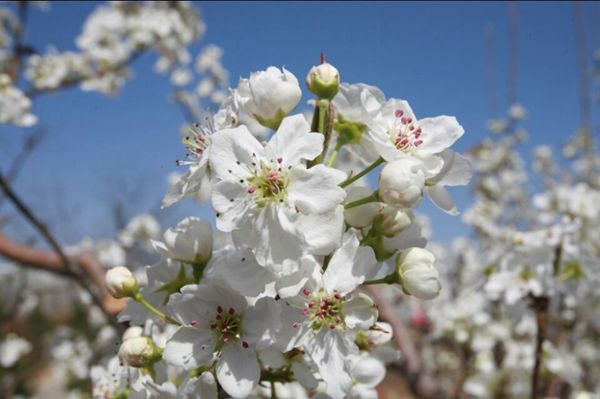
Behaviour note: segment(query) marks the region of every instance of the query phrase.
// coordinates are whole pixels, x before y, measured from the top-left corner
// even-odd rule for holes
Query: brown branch
[[[39,267],[47,266],[53,262],[60,266],[53,269],[58,270],[62,270],[69,274],[84,290],[88,292],[94,302],[105,314],[109,322],[118,329],[122,329],[122,327],[116,320],[113,312],[110,311],[101,292],[106,292],[103,283],[103,278],[100,280],[100,272],[96,271],[90,274],[91,269],[99,267],[91,263],[89,257],[83,257],[83,264],[87,266],[77,268],[72,260],[68,258],[57,241],[46,226],[14,192],[2,174],[0,172],[0,187],[8,198],[22,215],[33,225],[44,238],[54,252],[54,258],[41,252],[33,252],[34,258],[29,260],[44,261],[36,264],[41,266]],[[79,273],[80,268],[85,271],[91,278],[94,282],[95,287],[90,286],[83,274]],[[81,259],[77,265],[82,266]],[[13,247],[13,251],[20,248]]]
[[[16,243],[11,240],[4,234],[0,233],[0,255],[20,264],[29,267],[42,270],[68,278],[77,278],[74,274],[65,268],[60,258],[56,253]],[[104,267],[93,254],[85,252],[78,255],[69,257],[71,263],[78,265],[89,277],[95,286],[102,298],[103,309],[110,314],[115,314],[121,311],[124,306],[124,301],[113,298],[107,291],[104,285]]]
[[[548,323],[548,317],[549,297],[532,297],[532,303],[531,305],[536,315],[536,322],[537,328],[535,352],[535,360],[532,374],[531,385],[531,399],[536,399],[541,397],[540,374],[542,360],[543,344],[546,338]]]
[[[445,397],[440,388],[433,378],[424,371],[420,353],[411,336],[409,331],[399,316],[391,301],[386,298],[379,288],[375,286],[363,286],[366,292],[370,295],[377,305],[379,311],[380,317],[391,325],[393,330],[393,340],[395,344],[401,352],[406,364],[407,380],[411,390],[418,396],[424,398],[441,398]]]

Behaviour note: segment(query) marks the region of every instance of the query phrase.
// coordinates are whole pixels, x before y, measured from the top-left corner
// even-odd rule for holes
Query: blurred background
[[[215,220],[209,204],[188,200],[163,210],[160,203],[174,178],[188,169],[176,163],[186,157],[181,133],[217,106],[241,78],[272,65],[288,69],[303,83],[308,70],[319,61],[321,52],[340,72],[342,82],[376,85],[389,97],[407,99],[418,117],[455,115],[466,131],[453,149],[472,156],[478,173],[470,186],[451,189],[462,216],[447,216],[425,199],[417,210],[428,218],[421,220],[445,280],[443,297],[427,305],[387,293],[377,300],[390,304],[392,320],[405,323],[422,360],[419,377],[410,372],[410,354],[403,353],[377,392],[381,398],[527,398],[536,314],[527,304],[517,312],[505,311],[497,299],[482,298],[483,287],[500,266],[500,250],[489,243],[496,241],[479,218],[483,203],[514,185],[516,202],[500,204],[500,213],[529,202],[529,195],[567,182],[582,181],[597,192],[600,185],[596,171],[586,178],[565,178],[577,151],[596,164],[590,169],[574,168],[583,175],[600,164],[593,149],[598,137],[600,88],[600,2],[190,2],[148,2],[159,13],[172,6],[179,14],[179,32],[159,42],[139,38],[140,46],[123,56],[119,43],[88,43],[97,27],[90,20],[106,7],[135,13],[142,3],[66,2],[0,2],[0,95],[16,99],[17,107],[0,96],[0,170],[12,191],[32,213],[16,208],[14,199],[0,193],[0,331],[0,397],[89,397],[94,367],[107,354],[116,354],[122,326],[106,322],[124,305],[111,299],[102,285],[105,268],[125,264],[137,270],[159,259],[149,242],[187,215]],[[600,298],[590,299],[593,285],[570,296],[561,291],[552,346],[546,351],[550,366],[544,375],[547,397],[598,399],[591,390],[598,385],[600,326],[591,308],[600,309]],[[480,167],[496,149],[506,149],[506,161],[493,171]],[[432,377],[446,388],[446,395],[424,394],[419,384]],[[61,252],[84,269],[84,278],[61,269]],[[515,288],[525,304],[533,285],[519,271],[523,284]],[[35,268],[24,268],[12,259],[25,250]],[[598,271],[599,243],[590,239],[590,257]],[[159,18],[137,21],[154,29],[168,23]],[[307,90],[297,110],[311,110]],[[118,25],[118,17],[103,15],[105,26]],[[565,282],[581,271],[571,262]],[[529,180],[528,174],[552,169],[553,173]],[[599,215],[582,223],[592,232]],[[95,60],[89,66],[79,58],[82,52]],[[575,336],[574,320],[585,320]],[[477,245],[457,237],[482,239]],[[477,350],[488,358],[482,367]],[[526,227],[545,225],[537,219]],[[544,179],[557,178],[554,186]],[[517,212],[518,222],[527,219]]]

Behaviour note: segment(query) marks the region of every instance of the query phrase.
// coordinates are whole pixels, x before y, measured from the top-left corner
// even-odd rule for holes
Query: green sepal
[[[274,118],[270,119],[267,119],[260,116],[256,114],[252,114],[255,119],[263,126],[267,127],[275,131],[279,128],[279,126],[284,118],[285,118],[287,114],[281,109],[278,109],[278,110]]]
[[[365,124],[358,122],[344,119],[342,115],[338,115],[337,120],[334,124],[334,129],[338,132],[337,147],[338,149],[345,145],[350,144],[359,144],[361,141],[363,136],[367,129],[367,127]]]

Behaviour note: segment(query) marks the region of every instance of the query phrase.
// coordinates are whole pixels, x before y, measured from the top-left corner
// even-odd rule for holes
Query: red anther
[[[276,171],[270,171],[267,175],[267,179],[271,181],[279,179],[278,178],[278,172]]]
[[[308,288],[304,288],[303,290],[303,294],[306,296],[308,296],[312,293],[311,292]]]
[[[334,295],[335,298],[339,300],[340,299],[342,298],[341,294],[338,292],[337,291]]]
[[[224,336],[223,338],[223,342],[225,343],[229,341],[229,337],[228,336]]]
[[[234,315],[235,313],[235,312],[234,308],[230,307],[228,311],[230,315]]]
[[[334,324],[330,324],[329,327],[331,330],[335,329],[336,327],[336,325]]]
[[[300,325],[300,323],[298,322],[294,322],[292,325],[293,328],[298,328]]]
[[[210,326],[211,329],[216,329],[217,325],[216,323],[212,323]]]
[[[216,320],[221,320],[222,318],[222,317],[219,313],[216,317]]]
[[[340,316],[336,316],[335,320],[336,320],[337,323],[341,323],[341,317]]]
[[[283,158],[282,157],[278,157],[277,160],[278,163],[281,164],[283,160]]]
[[[305,316],[309,314],[309,310],[308,308],[304,308],[302,312]]]
[[[399,118],[403,116],[404,114],[403,110],[399,109],[395,111],[395,117]]]
[[[253,186],[249,186],[247,191],[249,194],[253,194],[256,190],[257,189]]]
[[[313,308],[315,304],[311,302],[309,304],[308,302],[308,307],[311,308]]]
[[[323,315],[324,314],[320,311],[317,311],[315,314],[316,317],[322,317]]]
[[[223,311],[222,307],[219,305],[217,307],[217,313],[222,313]]]
[[[191,320],[189,323],[189,325],[194,326],[197,324],[197,320]]]
[[[421,140],[416,140],[414,143],[415,146],[418,146],[422,144],[424,142]]]
[[[250,346],[249,345],[246,341],[242,341],[242,347],[246,349]]]
[[[408,117],[410,118],[406,118],[406,120],[408,124],[412,123],[413,119],[412,121],[412,118]]]
[[[407,124],[408,118],[403,117],[402,119],[401,117],[401,123],[403,124]]]
[[[414,125],[411,125],[409,129],[409,130],[413,131],[415,129]]]

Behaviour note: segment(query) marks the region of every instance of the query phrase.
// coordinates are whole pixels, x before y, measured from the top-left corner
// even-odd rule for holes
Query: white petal
[[[345,302],[344,307],[345,323],[350,328],[357,328],[363,330],[370,328],[376,321],[378,316],[378,312],[376,307],[370,297],[362,293],[358,293],[352,297],[349,301]]]
[[[200,376],[187,379],[182,383],[178,390],[177,397],[187,399],[218,399],[218,391],[215,379],[211,372],[205,371]]]
[[[445,212],[451,215],[458,215],[459,213],[453,200],[450,194],[444,187],[436,185],[437,186],[431,186],[426,188],[426,193],[427,191],[429,197],[436,206]]]
[[[234,231],[233,237],[237,245],[245,245],[253,249],[255,255],[257,260],[261,265],[266,266],[274,270],[274,267],[282,264],[287,261],[292,261],[297,262],[302,255],[302,248],[303,244],[296,232],[295,220],[297,219],[297,215],[287,207],[276,204],[257,210],[258,213],[252,218],[245,218],[243,226],[240,226],[240,231]]]
[[[352,375],[355,381],[360,384],[363,384],[369,387],[374,388],[385,378],[386,368],[382,361],[367,353],[361,354],[352,371]]]
[[[302,234],[305,243],[309,252],[314,255],[328,255],[340,245],[344,227],[344,219],[343,206],[339,205],[332,211],[324,214],[300,215],[298,222],[297,231]]]
[[[326,383],[326,392],[334,398],[343,398],[352,386],[352,379],[349,373],[352,366],[348,355],[358,354],[358,349],[354,343],[339,330],[330,330],[322,329],[311,341],[313,342],[307,342],[304,347],[307,352],[315,363],[321,376]]]
[[[310,133],[310,127],[303,115],[296,115],[284,118],[276,133],[270,140],[265,149],[265,153],[275,160],[281,158],[281,164],[284,169],[288,166],[294,166],[305,160],[311,160],[317,157],[322,151],[324,136],[319,133]]]
[[[246,165],[251,165],[258,158],[262,158],[264,150],[262,146],[249,131],[246,126],[242,125],[232,129],[225,129],[215,133],[211,137],[212,142],[209,156],[210,164],[216,176],[220,179],[232,179],[237,180],[246,178],[250,173]]]
[[[271,344],[275,338],[276,334],[280,330],[281,309],[278,302],[271,298],[264,298],[259,299],[254,306],[247,309],[243,317],[243,339],[252,346],[263,348]]]
[[[171,364],[189,370],[199,367],[206,364],[212,360],[214,348],[214,336],[211,330],[184,326],[179,328],[167,342],[164,351],[163,356],[166,361]]]
[[[347,233],[344,237],[344,241],[341,247],[333,254],[328,267],[323,276],[324,285],[329,292],[336,290],[344,294],[352,291],[367,278],[372,278],[376,273],[377,260],[371,247],[361,246],[355,233]]]
[[[345,199],[347,193],[338,185],[346,179],[346,174],[338,170],[320,164],[308,169],[300,166],[293,168],[290,172],[290,178],[291,182],[288,191],[288,199],[292,205],[305,214],[315,213],[318,214],[331,211]]]
[[[250,206],[250,199],[247,194],[245,186],[236,181],[221,181],[215,185],[212,195],[212,203],[213,207],[218,214],[216,221],[217,227],[220,231],[230,232],[238,227],[240,221],[246,214]]]
[[[216,368],[216,374],[219,383],[228,394],[235,398],[242,398],[247,397],[258,383],[260,376],[260,368],[255,351],[248,348],[244,348],[237,343],[224,346]]]
[[[465,157],[454,151],[448,149],[439,154],[442,158],[444,162],[444,166],[440,173],[432,179],[438,185],[445,186],[467,185],[472,176],[472,166],[470,161]]]
[[[418,147],[419,152],[431,154],[435,154],[440,152],[449,147],[464,134],[464,130],[455,117],[447,116],[444,115],[431,118],[425,118],[418,121],[419,126],[422,130],[421,140],[424,142]]]

